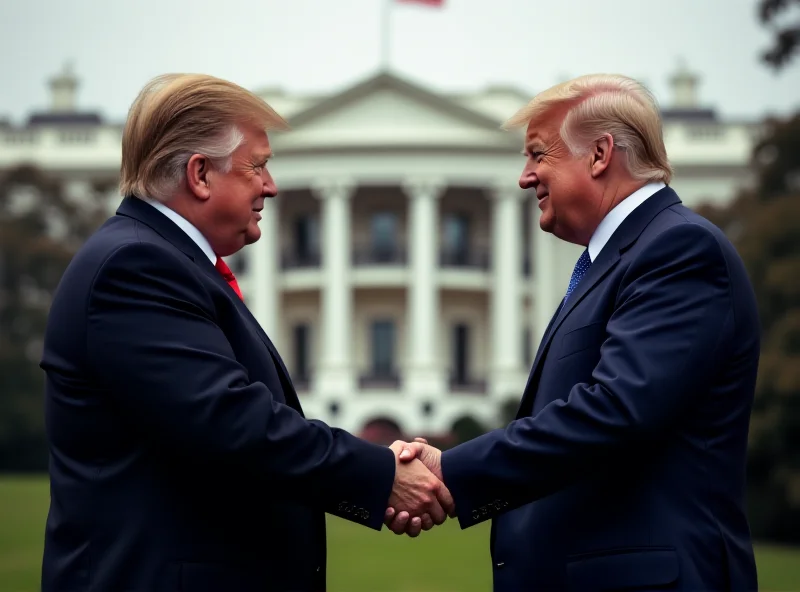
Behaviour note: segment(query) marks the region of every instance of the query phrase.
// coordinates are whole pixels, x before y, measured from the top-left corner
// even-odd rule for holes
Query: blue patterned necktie
[[[587,248],[581,255],[575,265],[564,300],[565,303],[590,267],[592,262]]]

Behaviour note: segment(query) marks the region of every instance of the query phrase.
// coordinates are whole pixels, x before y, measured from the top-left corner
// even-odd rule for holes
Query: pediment
[[[385,146],[406,145],[480,145],[487,142],[493,145],[509,143],[518,144],[518,139],[500,129],[501,122],[390,74],[382,74],[327,98],[288,118],[292,131],[280,142],[284,144]]]

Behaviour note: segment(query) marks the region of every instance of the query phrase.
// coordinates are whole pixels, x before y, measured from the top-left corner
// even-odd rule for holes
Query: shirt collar
[[[596,229],[590,240],[588,247],[589,255],[593,263],[616,230],[628,216],[641,204],[654,194],[666,186],[662,181],[655,183],[648,183],[624,199],[607,214]]]
[[[214,266],[217,260],[217,256],[208,241],[196,227],[179,214],[164,204],[156,200],[148,198],[139,198],[144,202],[149,204],[166,216],[172,221],[192,239],[210,260]]]

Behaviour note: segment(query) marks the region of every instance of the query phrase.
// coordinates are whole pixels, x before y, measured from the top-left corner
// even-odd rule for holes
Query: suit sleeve
[[[714,359],[733,322],[729,277],[721,248],[709,230],[697,225],[681,224],[662,233],[636,257],[623,278],[616,306],[607,325],[607,337],[590,383],[575,384],[566,400],[555,400],[534,416],[522,418],[443,453],[442,466],[444,481],[454,497],[462,529],[541,498],[576,482],[580,477],[610,461],[623,462],[627,452],[663,436],[708,381],[714,369]]]
[[[217,466],[247,471],[287,497],[380,531],[395,473],[395,454],[387,447],[370,444],[344,431],[304,418],[290,407],[276,401],[264,383],[250,381],[247,370],[237,360],[225,335],[215,321],[212,295],[187,266],[166,250],[150,244],[128,244],[111,255],[97,274],[88,304],[88,351],[93,368],[112,394],[115,404],[161,445],[210,471]]]

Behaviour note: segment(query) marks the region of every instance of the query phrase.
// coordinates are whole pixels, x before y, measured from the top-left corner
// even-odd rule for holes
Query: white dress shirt
[[[618,204],[606,215],[597,228],[591,238],[588,247],[589,257],[593,263],[597,257],[613,234],[626,218],[631,213],[641,204],[654,194],[666,186],[662,181],[655,183],[650,183],[640,188]]]
[[[170,219],[194,241],[206,255],[214,266],[218,258],[213,249],[208,241],[196,227],[179,214],[162,203],[152,199],[146,198],[141,198],[144,202],[148,203]]]

